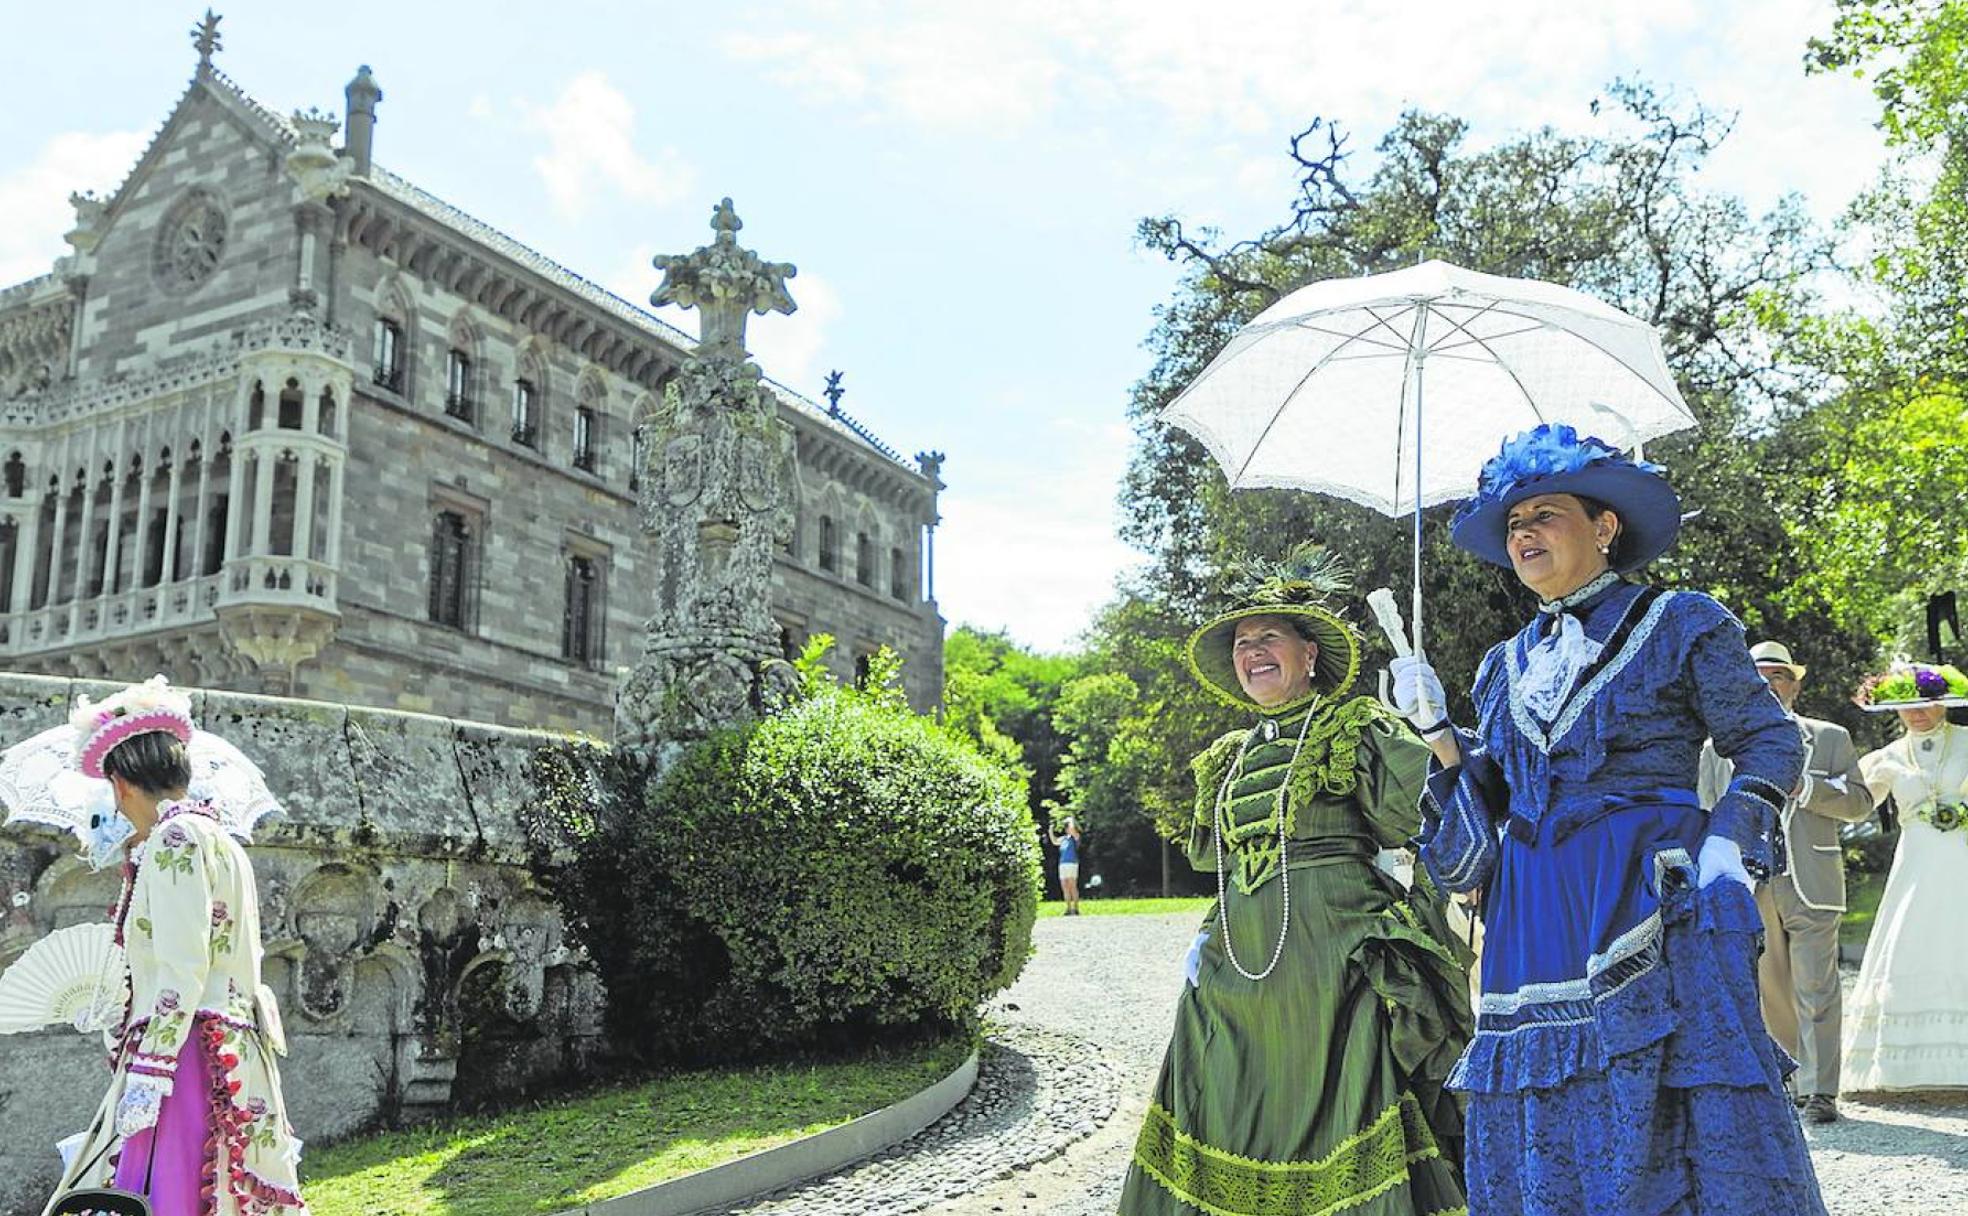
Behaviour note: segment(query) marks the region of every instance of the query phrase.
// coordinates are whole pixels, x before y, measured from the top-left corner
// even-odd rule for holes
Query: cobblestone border
[[[728,1216],[900,1216],[966,1194],[1056,1156],[1103,1125],[1115,1112],[1123,1079],[1121,1071],[1096,1044],[1073,1035],[1026,1026],[1010,1026],[993,1032],[987,1040],[975,1088],[961,1104],[932,1126],[847,1171],[721,1211]]]
[[[980,1053],[974,1051],[950,1074],[916,1094],[839,1126],[730,1162],[617,1197],[565,1211],[557,1216],[681,1216],[724,1208],[834,1172],[915,1137],[949,1113],[971,1093],[978,1077]]]

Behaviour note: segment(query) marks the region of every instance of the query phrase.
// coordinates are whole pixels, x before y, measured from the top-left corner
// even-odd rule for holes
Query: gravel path
[[[1181,915],[1041,919],[1035,930],[1036,953],[1020,980],[988,1012],[995,1029],[972,1098],[916,1140],[855,1169],[744,1209],[763,1216],[931,1213],[935,1216],[987,1216],[1046,1213],[1050,1216],[1110,1216],[1163,1051],[1180,985],[1180,959],[1197,926],[1197,916]],[[1843,1098],[1843,1121],[1806,1130],[1831,1216],[1968,1213],[1968,1092],[1936,1096]]]

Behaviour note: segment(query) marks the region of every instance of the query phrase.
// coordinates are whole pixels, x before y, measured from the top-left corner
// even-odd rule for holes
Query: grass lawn
[[[1886,878],[1885,873],[1867,873],[1849,872],[1847,878],[1847,910],[1841,922],[1839,935],[1841,945],[1853,945],[1863,948],[1869,937],[1883,892]]]
[[[969,1052],[972,1042],[962,1037],[906,1047],[851,1061],[822,1061],[756,1068],[688,1072],[548,1102],[502,1116],[470,1118],[405,1131],[381,1133],[308,1152],[303,1171],[304,1193],[315,1216],[534,1216],[609,1198],[825,1130],[910,1096],[951,1072]]]
[[[1086,916],[1178,913],[1199,915],[1208,909],[1214,901],[1212,897],[1151,898],[1109,898],[1101,899],[1083,898],[1080,905],[1080,913]],[[1064,915],[1064,901],[1041,901],[1038,916],[1052,917]]]

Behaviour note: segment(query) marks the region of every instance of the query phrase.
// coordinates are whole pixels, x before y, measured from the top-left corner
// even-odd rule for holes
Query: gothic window
[[[8,498],[19,498],[24,495],[26,471],[24,461],[20,452],[16,451],[11,453],[5,464],[4,479],[5,493]]]
[[[380,316],[375,323],[373,347],[374,365],[373,380],[376,385],[395,393],[401,393],[403,388],[403,344],[404,336],[402,324],[392,319]]]
[[[639,489],[642,474],[647,455],[647,440],[644,427],[638,426],[633,429],[631,440],[631,455],[628,488],[633,491]]]
[[[302,388],[297,380],[289,378],[278,397],[278,425],[280,429],[302,430],[304,417],[304,397]]]
[[[832,516],[823,514],[819,521],[819,565],[823,571],[839,572],[839,559],[837,526]]]
[[[856,655],[854,667],[854,687],[864,689],[868,686],[871,670],[873,653],[865,650]]]
[[[890,550],[891,571],[890,590],[894,599],[906,602],[910,594],[910,581],[904,550],[898,547]]]
[[[590,407],[583,406],[576,409],[574,423],[573,466],[589,472],[594,472],[596,459],[595,446],[596,414]]]
[[[513,398],[512,438],[514,442],[531,447],[537,446],[538,404],[536,387],[530,379],[520,378],[515,381]]]
[[[212,497],[206,516],[205,525],[206,544],[205,551],[197,568],[201,577],[217,574],[221,568],[225,552],[229,505],[229,494],[216,492]]]
[[[471,398],[471,357],[464,351],[453,347],[447,353],[445,410],[448,415],[466,422],[473,421],[473,404]]]
[[[576,554],[568,557],[565,574],[565,599],[562,652],[564,658],[590,666],[599,665],[604,655],[603,572],[601,560],[591,555]]]
[[[144,549],[145,555],[145,567],[142,572],[140,586],[153,587],[164,581],[164,552],[168,521],[168,512],[166,508],[154,508],[149,521]]]
[[[472,585],[475,578],[474,533],[472,522],[462,513],[454,510],[441,510],[435,516],[430,553],[430,618],[434,623],[466,631],[471,631],[473,603]]]
[[[338,422],[337,413],[337,404],[331,389],[324,388],[318,400],[318,432],[325,436],[334,437],[337,433]]]
[[[861,532],[857,534],[856,579],[862,586],[873,587],[875,578],[874,544],[866,532]]]
[[[13,598],[13,577],[17,548],[21,542],[20,527],[11,519],[0,520],[0,614],[10,610]],[[4,629],[0,627],[0,640],[7,640]]]

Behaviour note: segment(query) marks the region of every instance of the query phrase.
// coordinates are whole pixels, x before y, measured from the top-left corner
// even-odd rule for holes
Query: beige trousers
[[[1835,1096],[1839,1093],[1842,1001],[1838,967],[1839,912],[1813,909],[1804,905],[1787,877],[1759,885],[1755,895],[1765,928],[1766,940],[1758,968],[1762,1010],[1769,1034],[1800,1063],[1795,1078],[1797,1094]]]

